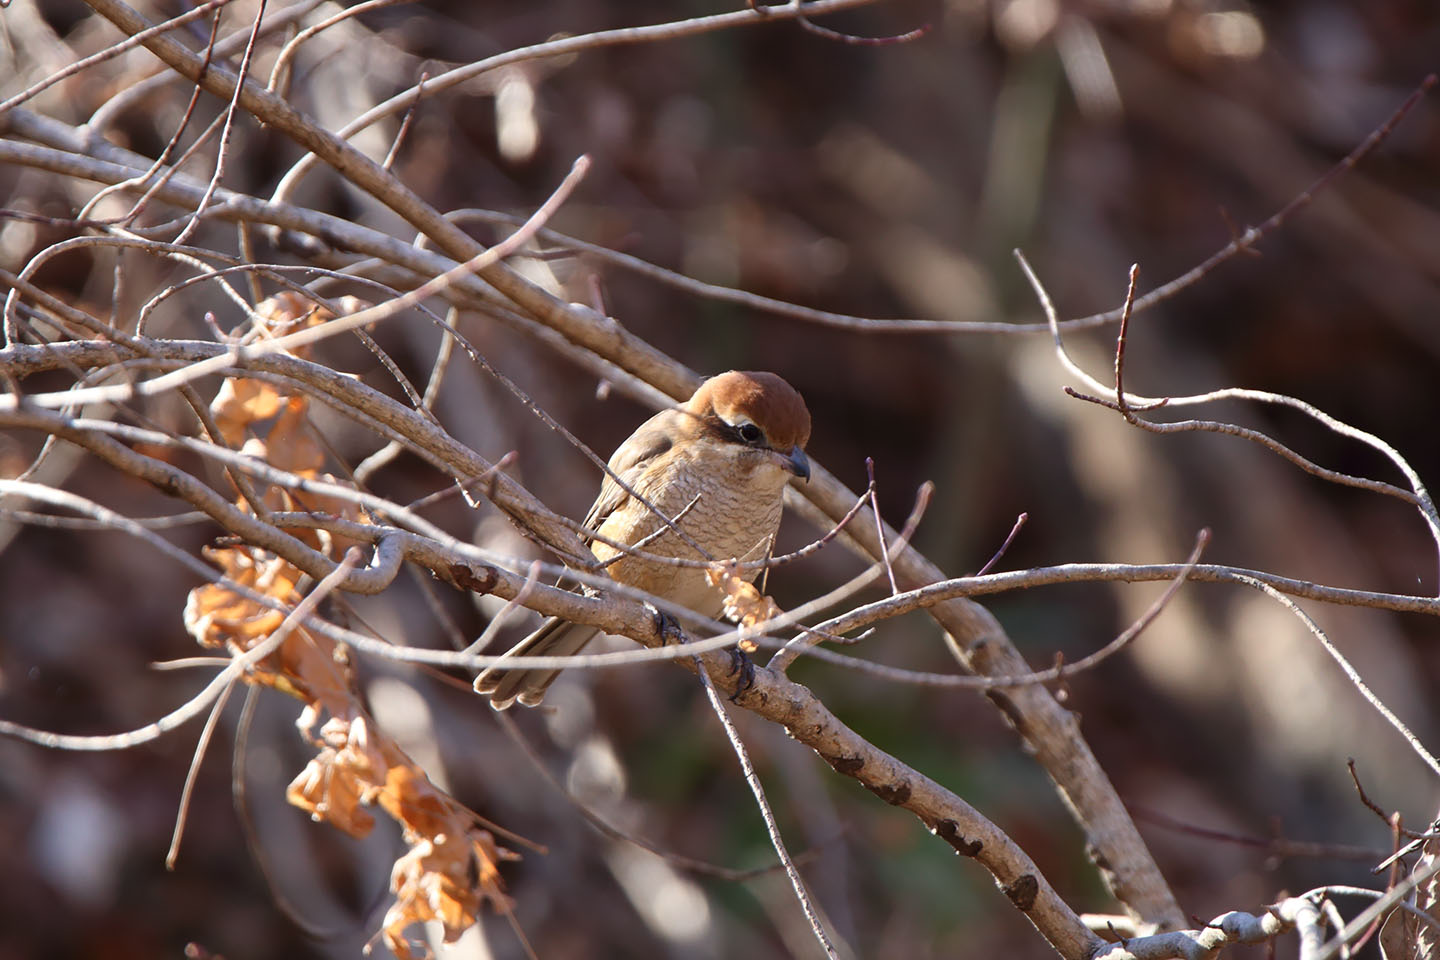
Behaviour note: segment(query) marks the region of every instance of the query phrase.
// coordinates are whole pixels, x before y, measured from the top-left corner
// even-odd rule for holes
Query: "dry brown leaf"
[[[491,834],[476,827],[474,816],[441,789],[387,736],[372,725],[354,691],[344,646],[297,626],[274,653],[245,672],[244,681],[275,687],[305,702],[297,727],[318,748],[315,756],[286,789],[287,800],[318,821],[328,822],[356,838],[369,834],[376,820],[370,808],[378,807],[398,822],[410,850],[395,864],[391,883],[397,899],[385,918],[382,934],[386,945],[401,959],[427,955],[403,936],[412,924],[433,920],[442,923],[448,943],[476,922],[482,903],[505,912],[512,908],[500,880],[499,863],[519,856],[497,845]],[[251,378],[226,379],[211,408],[225,440],[274,466],[306,478],[320,478],[326,455],[308,419],[309,401]],[[184,615],[185,628],[204,646],[237,655],[265,641],[284,621],[287,614],[220,584],[207,584],[190,591]],[[253,547],[230,547],[206,551],[229,579],[290,609],[301,601],[301,572],[288,562]],[[276,336],[331,319],[330,312],[316,309],[296,294],[280,294],[257,307],[265,335]],[[350,502],[282,489],[259,489],[266,506],[276,510],[307,510],[353,516],[358,512]],[[295,534],[332,557],[346,546],[315,530]],[[257,425],[273,419],[262,437]]]
[[[347,658],[333,640],[298,627],[282,643],[279,650],[247,672],[246,681],[270,686],[310,703],[317,703],[336,717],[352,713],[353,699]],[[260,604],[219,584],[205,584],[190,591],[184,614],[185,627],[202,646],[237,653],[247,651],[270,636],[284,621],[285,613]],[[288,562],[262,551],[246,548],[207,549],[206,556],[222,568],[229,578],[292,607],[302,599],[296,588],[301,573]]]
[[[310,814],[313,820],[328,822],[356,838],[367,836],[374,824],[374,816],[363,809],[363,794],[356,779],[346,771],[340,752],[326,747],[310,762],[302,773],[287,787],[286,796],[288,802]]]
[[[368,808],[379,807],[399,823],[410,851],[399,859],[391,875],[396,900],[386,915],[382,932],[386,945],[399,957],[429,956],[428,948],[417,954],[404,932],[415,923],[439,920],[450,943],[476,921],[484,902],[503,912],[512,908],[500,879],[499,862],[518,856],[496,844],[491,834],[476,827],[472,814],[434,784],[394,741],[370,724],[352,688],[343,649],[328,639],[297,627],[275,653],[247,672],[246,681],[270,685],[306,701],[297,725],[304,736],[315,741],[319,752],[287,787],[286,799],[318,821],[328,822],[356,838],[369,834],[376,820]],[[283,613],[217,584],[209,584],[192,591],[186,608],[185,625],[202,644],[239,654],[264,640],[284,621]],[[293,566],[264,552],[245,548],[212,549],[208,555],[235,581],[293,606],[299,599],[299,573]],[[328,716],[317,734],[313,732],[321,717]]]
[[[382,933],[386,946],[400,958],[430,957],[430,951],[423,947],[418,954],[404,933],[413,924],[434,920],[442,923],[445,943],[451,943],[477,921],[482,903],[489,902],[499,912],[509,912],[512,903],[500,888],[497,865],[500,859],[515,859],[514,855],[497,847],[488,831],[473,829],[436,838],[418,838],[410,851],[398,860],[392,872],[391,888],[397,899],[385,916]]]
[[[362,716],[348,722],[335,716],[322,727],[320,752],[287,788],[286,797],[290,803],[308,812],[315,821],[327,821],[357,838],[367,835],[374,823],[374,817],[362,808],[372,802],[375,781],[384,769],[385,759],[380,750],[372,746],[367,723]]]
[[[211,404],[211,411],[224,442],[278,468],[309,478],[319,477],[326,455],[307,419],[310,405],[308,396],[286,394],[272,384],[252,378],[227,377]],[[256,307],[257,325],[268,339],[331,320],[335,315],[290,291],[268,299]],[[272,490],[264,495],[267,507],[278,510],[305,509],[343,512],[345,508],[339,501],[312,497],[298,497],[286,491]],[[257,425],[272,418],[274,422],[262,436]],[[308,355],[308,346],[291,351],[297,358]],[[353,298],[342,298],[348,307],[364,305]]]
[[[329,822],[357,838],[368,834],[375,820],[364,808],[378,805],[399,822],[410,849],[393,867],[391,885],[397,899],[385,917],[382,933],[388,947],[400,957],[417,956],[403,932],[413,924],[433,920],[441,922],[448,943],[477,921],[481,905],[489,901],[497,910],[508,911],[512,903],[503,891],[498,867],[500,862],[517,856],[497,845],[489,832],[476,828],[468,811],[432,784],[421,769],[389,738],[371,726],[363,715],[348,720],[334,716],[320,728],[320,752],[287,789],[287,799],[319,821]],[[301,727],[313,726],[317,712],[307,709]]]
[[[316,477],[324,464],[325,454],[308,422],[308,399],[301,397],[291,397],[266,438],[267,455],[265,459],[274,467],[307,477]]]
[[[257,437],[249,439],[242,448],[242,452],[303,478],[323,480],[330,483],[350,487],[350,482],[322,472],[326,456],[317,431],[308,420],[309,400],[303,397],[289,397],[263,440]],[[268,509],[279,511],[309,511],[356,519],[362,518],[354,502],[338,497],[278,487],[264,488],[262,499]],[[330,542],[317,530],[294,530],[293,535],[315,548],[336,556],[344,552],[349,542]]]
[[[775,617],[783,612],[771,597],[764,595],[751,583],[742,577],[736,564],[732,562],[710,564],[706,570],[707,582],[724,592],[723,611],[728,619],[744,627],[754,627]],[[758,647],[753,641],[742,640],[739,645],[746,652],[754,652]]]
[[[210,407],[225,441],[232,446],[239,446],[245,438],[246,428],[275,416],[287,403],[294,401],[271,384],[250,378],[232,377],[224,381]],[[294,291],[285,291],[261,302],[255,309],[256,324],[266,340],[326,322],[335,316],[329,311],[317,306]],[[297,357],[308,357],[309,347],[302,347],[290,352]]]
[[[247,650],[266,637],[283,622],[284,612],[263,606],[219,584],[207,584],[190,591],[183,617],[185,626],[201,645],[213,649],[226,649],[233,653]],[[220,567],[229,579],[289,605],[299,602],[300,598],[295,589],[299,573],[286,562],[268,554],[243,548],[205,549],[205,557]]]
[[[239,447],[245,439],[246,429],[255,423],[276,416],[286,400],[272,384],[249,378],[230,377],[225,379],[210,406],[210,410],[225,442],[232,447]]]
[[[334,314],[294,291],[283,291],[257,304],[255,310],[256,318],[253,322],[265,339],[272,339],[325,323],[334,318]],[[293,355],[302,359],[307,359],[312,349],[309,344],[290,351]]]

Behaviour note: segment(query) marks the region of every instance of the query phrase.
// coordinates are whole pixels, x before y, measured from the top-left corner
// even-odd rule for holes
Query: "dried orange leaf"
[[[243,651],[270,634],[284,619],[283,613],[260,604],[219,584],[206,584],[189,592],[183,619],[187,630],[205,647]],[[294,589],[299,575],[289,564],[275,558],[265,562],[244,548],[206,550],[206,557],[219,566],[231,580],[288,604],[298,602],[300,598]]]
[[[745,627],[754,627],[779,615],[782,611],[772,598],[763,594],[741,574],[735,563],[713,563],[705,570],[708,583],[724,592],[723,609],[726,618]],[[755,645],[752,641],[742,641],[740,646],[748,652],[753,652]]]
[[[377,780],[383,777],[386,763],[383,749],[372,741],[367,722],[362,715],[348,720],[336,716],[322,726],[320,737],[324,744],[319,753],[287,788],[286,798],[291,804],[309,812],[314,820],[329,822],[355,837],[364,837],[374,824],[374,817],[362,808],[374,803]],[[313,725],[313,714],[308,710],[302,718]]]
[[[334,314],[294,291],[283,291],[256,305],[254,323],[266,339],[279,337],[332,320]],[[297,357],[306,358],[310,351],[309,345],[290,351]]]
[[[325,454],[318,441],[315,432],[308,424],[308,402],[305,398],[291,397],[266,438],[266,460],[274,467],[310,477],[316,476],[324,464]]]
[[[246,428],[255,423],[275,416],[285,403],[285,399],[273,385],[255,379],[231,377],[224,380],[209,408],[225,442],[235,448],[244,441]]]
[[[442,923],[445,943],[453,942],[477,921],[481,905],[488,901],[497,910],[508,913],[512,903],[500,888],[496,866],[499,859],[514,859],[514,855],[498,849],[489,833],[481,830],[469,830],[436,838],[417,838],[410,851],[398,860],[392,872],[391,888],[397,899],[385,916],[382,934],[386,944],[398,956],[414,956],[412,943],[404,937],[404,931],[413,924],[434,920]],[[421,956],[429,957],[429,949],[422,949]]]
[[[338,752],[327,746],[310,762],[302,773],[287,787],[286,796],[288,802],[310,814],[315,821],[326,821],[358,839],[368,835],[374,824],[374,817],[363,808],[364,792],[351,771],[346,769]]]
[[[294,291],[284,291],[263,301],[256,306],[254,323],[267,339],[281,336],[324,323],[334,318],[336,314]],[[352,296],[345,296],[334,301],[346,314],[356,312],[369,306],[367,302]],[[309,344],[290,351],[297,357],[305,358],[312,348]]]
[[[353,702],[348,664],[343,650],[328,638],[297,627],[275,653],[246,673],[247,682],[265,684],[309,702],[317,702],[336,716],[351,714]],[[282,624],[287,614],[218,584],[207,584],[190,591],[184,614],[185,627],[201,645],[234,653],[245,652],[267,638]],[[233,580],[292,608],[302,598],[296,588],[301,573],[288,562],[258,550],[227,548],[207,551],[207,556]]]

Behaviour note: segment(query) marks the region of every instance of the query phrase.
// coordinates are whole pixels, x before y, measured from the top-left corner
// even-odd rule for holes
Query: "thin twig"
[[[165,860],[166,870],[173,870],[175,865],[188,816],[189,805],[200,767],[218,721],[239,678],[233,676],[231,681],[222,689],[213,706],[196,745],[182,790],[171,842]]]
[[[595,565],[595,569],[605,569],[628,557],[639,557],[652,556],[644,553],[644,548],[675,528],[678,523],[702,500],[703,494],[698,494],[673,516],[668,518],[668,523],[659,527],[633,544],[625,544],[609,538],[603,538],[605,543],[620,550],[616,555]],[[700,561],[707,564],[713,561]],[[766,567],[768,573],[768,563]]]
[[[452,484],[443,489],[417,499],[406,505],[407,510],[416,511],[442,502],[454,496],[463,494],[471,488],[492,480],[494,476],[514,464],[518,456],[515,450],[507,452],[484,472],[469,478],[456,478]]]
[[[250,224],[242,222],[236,225],[237,244],[241,261],[248,264],[256,264],[256,258],[253,231]],[[264,292],[259,273],[254,272],[247,274],[251,306],[259,304],[264,298]]]
[[[403,0],[365,0],[301,30],[287,42],[275,59],[267,86],[272,91],[278,90],[282,76],[302,45],[319,33],[345,20],[372,10],[392,5]]]
[[[252,33],[244,49],[237,76],[234,94],[226,110],[226,117],[216,157],[215,169],[201,202],[174,242],[182,245],[198,227],[210,202],[224,175],[235,117],[238,112],[240,98],[248,78],[252,58],[266,9],[269,0],[259,0],[253,23]]]
[[[1114,392],[1093,378],[1075,363],[1065,348],[1058,324],[1058,315],[1048,293],[1022,253],[1016,249],[1015,255],[1046,315],[1059,360],[1066,369],[1094,391],[1095,395],[1083,394],[1068,386],[1063,388],[1069,396],[1125,413],[1123,406],[1128,406],[1132,412],[1127,418],[1134,425],[1153,433],[1200,431],[1232,435],[1256,442],[1288,460],[1306,472],[1331,482],[1394,497],[1417,507],[1440,550],[1440,514],[1418,474],[1397,450],[1379,437],[1338,420],[1308,403],[1285,395],[1239,388],[1228,388],[1194,396],[1153,398],[1127,394],[1120,403],[1099,395]],[[1133,416],[1133,411],[1207,403],[1225,399],[1238,399],[1287,406],[1303,413],[1337,433],[1364,443],[1381,453],[1406,477],[1411,489],[1405,490],[1388,483],[1357,477],[1323,468],[1261,432],[1233,424],[1202,420],[1156,423]],[[1123,350],[1124,340],[1123,336],[1117,339],[1117,356]]]
[[[838,536],[851,521],[857,516],[868,500],[872,487],[868,487],[857,499],[851,509],[837,521],[832,524],[821,536],[808,544],[788,554],[768,557],[764,564],[766,569],[780,566],[811,555],[827,545]]]
[[[1127,288],[1117,338],[1114,369],[1116,403],[1122,414],[1130,423],[1136,424],[1138,419],[1127,404],[1123,383],[1125,348],[1128,338],[1129,323],[1133,306],[1139,270],[1138,264],[1132,264],[1129,270]]]
[[[927,685],[987,689],[1054,682],[1094,668],[1125,648],[1149,626],[1169,602],[1180,587],[1194,572],[1200,555],[1209,540],[1209,530],[1201,530],[1190,555],[1162,594],[1128,627],[1103,647],[1091,654],[1072,663],[1060,663],[1047,669],[1018,675],[994,675],[976,676],[922,673],[879,665],[876,674],[891,679]],[[851,624],[858,619],[856,610],[816,626],[814,630],[841,634],[855,628]],[[840,656],[832,654],[822,658],[829,659]]]
[[[1338,905],[1327,895],[1319,904],[1322,912],[1330,926],[1339,931],[1345,927],[1344,916],[1340,913]],[[1351,944],[1342,944],[1340,951],[1340,960],[1350,960],[1353,953]]]
[[[905,44],[921,39],[931,31],[932,25],[928,23],[901,34],[881,37],[866,37],[849,34],[815,24],[807,17],[797,17],[799,25],[806,31],[829,40],[851,46],[888,46]]]
[[[224,667],[229,661],[230,657],[218,656],[196,656],[194,657],[180,658],[164,661],[156,661],[149,664],[150,669],[159,672],[197,668],[208,668]]]
[[[282,888],[270,859],[270,849],[259,837],[247,803],[245,772],[254,715],[259,701],[259,687],[249,684],[236,729],[231,768],[231,784],[232,804],[241,827],[241,832],[252,860],[257,866],[273,901],[281,913],[312,939],[322,942],[335,938],[338,931],[319,926],[287,896]]]
[[[417,94],[417,99],[404,113],[400,126],[381,165],[383,169],[391,169],[406,138],[421,101]],[[417,92],[423,92],[424,85],[429,75],[428,71],[423,70],[417,83]],[[381,3],[397,2],[395,0],[377,0]],[[352,12],[355,8],[344,12]]]
[[[1409,745],[1414,753],[1440,777],[1440,761],[1435,758],[1409,729],[1380,698],[1373,693],[1360,675],[1313,620],[1292,600],[1273,587],[1255,578],[1240,576],[1238,580],[1256,589],[1280,603],[1294,614],[1319,641],[1328,654],[1335,660],[1352,684],[1371,705],[1401,736]]]
[[[1004,555],[1020,530],[1028,520],[1028,513],[1022,512],[1017,517],[1010,531],[998,549],[991,557],[974,575],[979,576],[985,575]]]
[[[425,410],[433,412],[452,355],[456,337],[450,328],[442,331],[442,336],[422,400],[421,405]],[[404,448],[400,442],[392,440],[379,450],[369,455],[355,467],[354,476],[357,483],[364,485],[375,472],[395,459]],[[451,328],[458,320],[458,311],[452,305],[444,322]],[[463,490],[463,486],[457,484],[451,491]]]
[[[1295,840],[1283,837],[1263,837],[1244,835],[1193,825],[1160,812],[1131,804],[1126,805],[1138,821],[1204,839],[1257,849],[1269,856],[1284,858],[1299,857],[1371,862],[1379,855],[1375,849],[1349,845]]]
[[[93,531],[113,530],[113,523],[87,518],[71,517],[42,513],[8,507],[0,503],[0,514],[28,524],[59,529],[69,529]],[[210,522],[210,517],[201,511],[190,511],[180,514],[163,516],[130,518],[135,524],[153,529],[164,529],[201,523]]]
[[[201,88],[195,87],[170,139],[149,168],[142,173],[118,183],[107,185],[88,199],[75,216],[73,224],[77,227],[99,227],[111,223],[130,224],[145,210],[150,200],[220,128],[223,122],[223,115],[214,118],[172,165],[169,161],[192,117],[202,95]],[[108,220],[96,221],[89,219],[106,197],[144,184],[149,184],[124,215]],[[212,56],[214,33],[212,29],[211,43],[206,46],[206,57]],[[213,26],[218,28],[218,19]]]
[[[1390,116],[1347,155],[1303,191],[1258,226],[1247,228],[1244,233],[1191,270],[1136,299],[1132,307],[1137,311],[1147,309],[1194,285],[1221,264],[1255,247],[1265,236],[1281,227],[1290,217],[1311,203],[1316,196],[1353,168],[1389,136],[1404,118],[1437,83],[1437,76],[1432,74],[1427,76]],[[1113,310],[1067,322],[1071,329],[1101,325],[1118,320],[1121,310]]]
[[[873,458],[867,456],[865,461],[867,473],[870,504],[877,531],[877,538],[880,548],[882,562],[889,581],[892,596],[899,593],[893,569],[890,562],[889,550],[886,540],[884,526],[878,506]]]
[[[839,960],[839,956],[829,938],[795,865],[788,852],[749,755],[703,663],[696,657],[695,666],[711,707],[722,726],[740,765],[742,773],[765,823],[772,847],[781,861],[796,897],[816,939],[829,960]]]
[[[1387,813],[1370,799],[1359,779],[1354,758],[1347,758],[1346,765],[1354,786],[1361,802],[1387,825],[1392,821],[1393,813]],[[1424,839],[1429,835],[1413,831],[1405,830],[1406,835],[1413,839]],[[1371,872],[1378,872],[1388,864],[1388,860]]]

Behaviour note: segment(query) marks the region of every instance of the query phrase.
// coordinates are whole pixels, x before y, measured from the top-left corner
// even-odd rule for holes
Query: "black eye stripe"
[[[733,424],[717,414],[713,414],[704,420],[705,428],[713,437],[753,447],[766,448],[770,446],[764,430],[752,421],[744,420]]]

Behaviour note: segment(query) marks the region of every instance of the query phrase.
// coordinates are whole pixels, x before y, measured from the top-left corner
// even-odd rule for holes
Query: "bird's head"
[[[810,464],[804,450],[810,436],[811,424],[809,412],[800,394],[782,378],[773,373],[752,371],[729,371],[705,380],[682,409],[697,417],[718,440],[738,446],[742,458],[756,464],[772,464],[808,481],[810,474]]]

